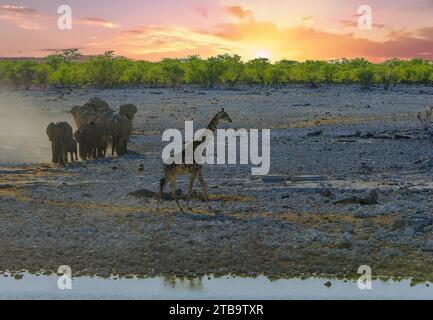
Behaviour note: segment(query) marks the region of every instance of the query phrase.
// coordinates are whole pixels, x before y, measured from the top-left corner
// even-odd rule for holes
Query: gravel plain
[[[262,274],[274,278],[297,277],[356,277],[359,265],[370,265],[376,277],[411,277],[414,282],[433,281],[433,129],[424,132],[416,118],[416,113],[433,105],[433,87],[401,86],[385,91],[381,88],[365,91],[353,86],[324,86],[318,89],[292,86],[278,89],[260,88],[241,88],[237,90],[207,90],[190,86],[178,91],[167,89],[131,88],[107,90],[65,89],[18,92],[0,91],[0,102],[10,110],[24,110],[14,113],[14,130],[4,130],[13,122],[3,115],[0,128],[0,270],[12,272],[18,277],[21,272],[55,273],[59,265],[70,265],[75,275],[122,276],[143,276],[172,275],[193,277],[207,274],[254,276]],[[185,120],[193,120],[196,128],[205,127],[216,111],[224,107],[233,120],[233,124],[224,124],[222,128],[271,129],[271,173],[263,177],[251,176],[251,166],[231,165],[205,166],[204,173],[209,189],[212,211],[201,200],[198,182],[191,211],[179,212],[169,195],[158,212],[155,194],[162,174],[161,133],[168,128],[183,128]],[[52,120],[74,122],[67,110],[93,97],[103,98],[115,109],[125,103],[135,103],[139,108],[127,156],[78,163],[60,167],[49,164],[50,146],[45,135],[45,126]],[[180,178],[177,187],[185,195],[187,179]]]

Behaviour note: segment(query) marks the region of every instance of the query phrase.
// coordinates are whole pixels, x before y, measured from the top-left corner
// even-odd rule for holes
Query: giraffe
[[[188,189],[187,208],[190,210],[189,204],[194,183],[198,177],[201,186],[203,197],[210,210],[211,208],[208,201],[208,196],[207,189],[202,170],[203,166],[195,162],[192,164],[164,164],[164,176],[160,181],[160,192],[158,202],[158,211],[163,193],[164,188],[169,181],[172,193],[177,205],[181,212],[184,212],[177,198],[176,191],[176,180],[178,176],[183,176],[190,175]],[[208,126],[207,129],[213,133],[216,131],[220,121],[227,121],[231,124],[232,120],[223,108],[213,117]],[[203,136],[201,141],[193,141],[193,151],[205,141],[205,136]],[[185,159],[185,147],[182,153],[182,159]]]

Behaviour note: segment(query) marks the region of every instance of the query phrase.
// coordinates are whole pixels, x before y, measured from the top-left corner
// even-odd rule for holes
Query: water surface
[[[433,299],[433,285],[422,284],[411,288],[409,279],[400,282],[373,280],[372,290],[360,290],[355,281],[330,280],[332,286],[328,288],[324,285],[328,280],[319,278],[303,280],[297,279],[286,279],[271,281],[264,277],[251,278],[225,277],[221,278],[205,277],[192,280],[184,280],[172,278],[130,279],[107,279],[84,277],[72,279],[72,290],[60,290],[57,285],[58,276],[38,276],[25,274],[23,279],[17,280],[10,276],[0,278],[0,299],[174,299],[178,300],[189,299],[343,299]]]

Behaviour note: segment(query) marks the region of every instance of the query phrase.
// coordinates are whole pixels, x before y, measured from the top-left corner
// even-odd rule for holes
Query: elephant
[[[106,102],[98,98],[92,98],[87,103],[82,106],[75,106],[69,111],[73,116],[76,123],[77,129],[84,125],[90,124],[95,122],[99,115],[105,113],[113,113],[113,111]]]
[[[132,122],[134,118],[134,117],[138,110],[136,106],[132,104],[127,104],[120,106],[119,114],[125,116]]]
[[[103,113],[99,113],[97,118],[95,122],[103,126],[104,131],[104,135],[107,146],[108,148],[108,144],[111,144],[111,136],[108,131],[108,127],[114,116],[114,113],[110,112],[105,112]]]
[[[104,134],[104,129],[102,125],[97,123],[92,123],[81,126],[74,134],[74,138],[79,144],[79,155],[82,160],[102,158],[106,156],[107,144]]]
[[[73,138],[72,131],[72,127],[66,122],[60,122],[56,123],[50,123],[46,129],[46,133],[52,146],[52,163],[57,164],[63,165],[69,161],[67,155],[69,146]]]
[[[127,153],[127,145],[129,137],[132,132],[132,124],[130,120],[126,117],[121,115],[113,115],[110,120],[107,127],[107,135],[111,138],[112,150],[112,156],[115,153],[120,156],[121,156]]]
[[[77,128],[79,128],[83,126],[91,123],[95,121],[97,117],[97,113],[94,109],[87,106],[75,106],[70,111],[74,118]]]
[[[112,112],[102,112],[97,115],[95,122],[96,123],[100,124],[105,128],[103,129],[107,130],[109,124],[113,118],[114,117],[114,113]]]
[[[69,153],[71,157],[71,161],[74,163],[76,161],[78,161],[78,157],[77,153],[78,148],[77,147],[77,142],[76,140],[72,138],[69,143],[68,146],[67,153]],[[75,158],[74,160],[74,156],[75,154]]]
[[[108,103],[103,100],[99,98],[95,97],[96,98],[91,98],[84,106],[92,109],[96,112],[98,113],[101,112],[115,112],[109,107]]]

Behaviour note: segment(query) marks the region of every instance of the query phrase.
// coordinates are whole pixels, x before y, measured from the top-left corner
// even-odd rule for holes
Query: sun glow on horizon
[[[267,50],[259,50],[254,52],[254,58],[261,58],[270,59],[271,57],[270,52]]]

